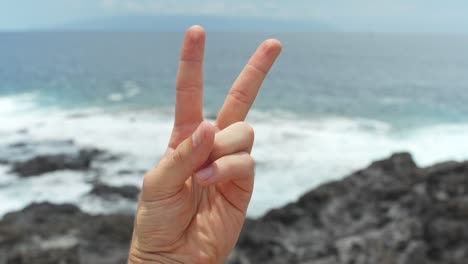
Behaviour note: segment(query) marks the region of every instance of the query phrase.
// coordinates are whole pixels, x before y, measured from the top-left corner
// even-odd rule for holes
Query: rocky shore
[[[418,168],[408,153],[397,153],[386,159],[372,163],[369,167],[355,172],[341,180],[325,184],[305,194],[295,202],[269,212],[261,218],[247,220],[236,248],[226,262],[232,264],[274,263],[330,264],[468,264],[468,162],[447,162],[424,168]],[[22,210],[5,215],[0,222],[0,264],[52,263],[63,264],[104,264],[125,263],[132,228],[133,216],[121,214],[103,215],[91,215],[83,212],[76,206],[67,204],[57,205],[46,203],[30,204]],[[90,195],[119,196],[135,199],[137,189],[130,187],[113,189],[97,184]],[[59,159],[54,155],[55,162],[63,167],[82,169],[83,166],[73,167],[71,161]],[[97,152],[85,152],[82,157],[85,161]],[[84,168],[90,166],[85,162]]]
[[[303,195],[297,202],[289,204],[282,208],[272,210],[260,219],[247,221],[244,229],[230,263],[259,263],[362,264],[366,263],[393,264],[457,264],[468,263],[468,163],[447,162],[426,168],[418,168],[408,153],[398,153],[388,159],[375,162],[367,168],[356,172],[340,181],[332,182],[321,186]]]

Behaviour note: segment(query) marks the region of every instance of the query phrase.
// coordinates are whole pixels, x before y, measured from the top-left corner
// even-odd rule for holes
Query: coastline
[[[82,210],[93,214],[100,213],[131,212],[136,207],[125,200],[108,203],[87,195],[95,183],[102,182],[111,186],[133,185],[139,186],[146,169],[152,167],[161,157],[172,127],[172,113],[151,109],[115,112],[102,109],[93,111],[89,109],[75,110],[49,107],[28,109],[23,112],[15,110],[23,105],[19,99],[4,99],[12,108],[0,117],[3,125],[0,129],[0,162],[6,159],[14,162],[39,156],[62,155],[66,157],[88,150],[98,150],[109,156],[114,156],[115,160],[103,161],[101,157],[92,161],[89,170],[61,170],[43,174],[39,177],[20,177],[10,173],[11,164],[0,164],[0,201],[0,217],[8,212],[20,210],[32,202],[49,201],[53,203],[71,203],[79,205]],[[252,153],[256,161],[256,188],[247,214],[252,217],[259,217],[271,209],[296,200],[304,193],[324,182],[340,179],[345,175],[365,166],[372,160],[380,159],[402,150],[411,152],[417,163],[423,166],[446,160],[467,160],[467,153],[458,145],[465,140],[468,129],[467,124],[440,124],[400,131],[390,123],[364,119],[327,116],[309,119],[295,114],[283,115],[272,112],[253,111],[249,121],[255,128],[256,139]]]
[[[409,153],[397,153],[388,158],[374,162],[368,167],[357,171],[340,180],[326,183],[306,193],[297,201],[272,210],[259,218],[247,220],[235,250],[226,262],[231,264],[264,263],[317,263],[321,264],[368,263],[404,264],[417,263],[466,263],[468,257],[468,162],[446,162],[423,168],[418,167]],[[68,204],[34,203],[17,212],[6,214],[0,222],[0,263],[90,263],[125,263],[134,217],[130,214],[92,215],[81,211],[78,207]],[[102,187],[94,191],[112,196],[130,193],[123,190],[110,190]]]

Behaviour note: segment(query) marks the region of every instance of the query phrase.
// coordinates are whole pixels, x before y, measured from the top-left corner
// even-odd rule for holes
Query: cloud
[[[280,7],[281,1],[266,1],[262,4],[256,2],[245,0],[240,0],[235,2],[231,1],[223,0],[216,1],[204,0],[195,1],[191,0],[166,1],[164,0],[99,0],[102,8],[116,12],[127,13],[152,14],[173,14],[196,15],[226,15],[259,16],[281,16]],[[263,12],[268,10],[268,13]]]

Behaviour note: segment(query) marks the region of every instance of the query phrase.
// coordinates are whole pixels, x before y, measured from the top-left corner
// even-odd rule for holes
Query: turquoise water
[[[248,120],[256,130],[254,156],[257,161],[256,189],[250,213],[256,216],[271,207],[293,200],[302,192],[325,181],[338,178],[394,151],[410,150],[422,166],[448,159],[467,159],[468,134],[468,36],[313,33],[274,34],[208,33],[205,66],[205,109],[208,117],[216,114],[230,86],[255,48],[264,38],[275,37],[283,43],[283,52],[265,82]],[[172,122],[175,77],[182,33],[0,33],[0,145],[20,140],[73,139],[79,144],[96,146],[129,156],[118,166],[144,168],[151,167],[164,150]],[[41,185],[48,181],[27,182],[13,177],[0,167],[0,182],[9,182],[0,188],[0,199],[18,191],[21,198],[0,209],[4,211],[18,207],[31,200],[80,201],[81,191],[72,196],[48,195],[38,190],[39,195],[28,195],[22,184]],[[115,171],[110,167],[103,175],[112,184],[139,183],[142,177],[117,179],[112,175]],[[27,137],[16,134],[20,129],[28,129]],[[81,181],[79,190],[86,190],[86,184]]]

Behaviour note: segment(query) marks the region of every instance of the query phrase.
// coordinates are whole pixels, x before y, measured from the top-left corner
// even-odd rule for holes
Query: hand
[[[276,40],[267,40],[260,45],[233,85],[218,116],[214,126],[202,119],[202,65],[205,42],[205,32],[200,26],[192,26],[186,33],[182,49],[176,84],[176,98],[175,121],[167,152],[157,166],[145,175],[140,199],[136,215],[134,231],[128,263],[221,263],[234,247],[245,219],[247,209],[253,190],[254,163],[250,153],[254,138],[252,128],[243,122],[267,73],[281,50],[281,44]]]

